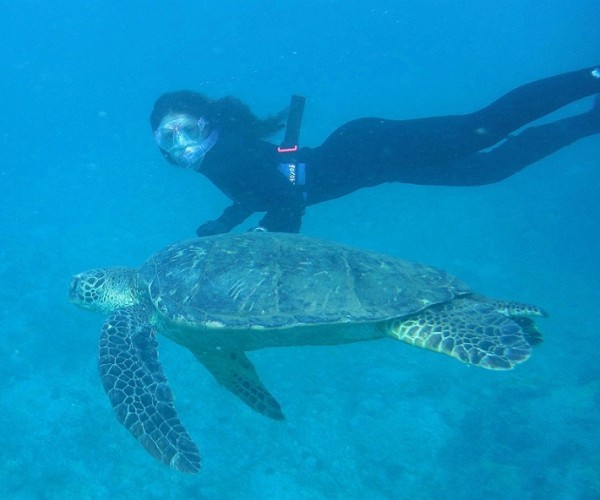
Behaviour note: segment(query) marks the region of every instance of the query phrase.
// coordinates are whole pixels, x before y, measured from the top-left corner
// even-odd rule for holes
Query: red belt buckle
[[[289,148],[285,148],[280,146],[276,150],[280,153],[289,153],[294,152],[298,150],[298,145],[294,145],[294,146]]]

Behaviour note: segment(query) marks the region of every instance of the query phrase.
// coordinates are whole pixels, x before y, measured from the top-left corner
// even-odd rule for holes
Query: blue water
[[[156,151],[147,120],[154,99],[166,90],[195,89],[216,97],[233,94],[248,102],[256,113],[264,116],[285,107],[292,92],[308,96],[301,143],[315,146],[344,121],[365,115],[398,118],[469,112],[529,80],[600,63],[598,0],[417,1],[404,1],[120,2],[81,1],[5,2],[0,20],[2,128],[0,134],[0,221],[0,492],[3,498],[401,499],[405,498],[500,499],[600,499],[600,366],[598,362],[600,135],[585,139],[497,185],[478,188],[453,188],[386,185],[307,209],[303,232],[443,267],[485,294],[533,302],[552,314],[540,323],[546,338],[529,361],[510,372],[492,372],[468,367],[446,357],[387,341],[332,347],[301,347],[250,353],[263,381],[282,404],[288,420],[275,423],[255,413],[217,385],[189,353],[161,338],[161,360],[175,394],[179,414],[202,451],[203,470],[193,477],[172,471],[153,460],[116,420],[100,384],[96,367],[97,340],[102,318],[71,306],[65,299],[69,276],[86,268],[113,264],[136,265],[165,244],[192,236],[197,224],[220,213],[228,200],[201,176],[171,168]],[[592,99],[579,102],[558,114],[578,113],[588,109]]]

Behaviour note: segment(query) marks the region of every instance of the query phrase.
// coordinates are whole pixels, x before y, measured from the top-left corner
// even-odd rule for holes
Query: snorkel
[[[187,115],[173,115],[164,117],[154,134],[156,143],[170,161],[180,167],[187,168],[194,166],[198,167],[204,156],[217,142],[219,135],[218,131],[214,129],[207,133],[208,122],[202,117],[197,120]]]
[[[185,147],[181,153],[174,158],[176,162],[185,168],[189,168],[199,161],[203,159],[204,155],[216,144],[219,135],[217,130],[213,130],[208,136],[199,143],[195,143]]]

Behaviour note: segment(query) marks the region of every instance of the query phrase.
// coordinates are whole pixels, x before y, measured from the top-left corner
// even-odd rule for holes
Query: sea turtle
[[[396,339],[420,347],[447,354],[469,364],[496,370],[509,369],[529,358],[531,346],[542,339],[531,317],[545,315],[540,308],[527,304],[488,299],[474,293],[464,284],[444,271],[431,267],[296,234],[252,233],[217,235],[173,244],[156,253],[138,269],[119,267],[92,270],[73,276],[69,291],[70,301],[85,308],[110,314],[100,330],[99,367],[102,383],[119,420],[155,458],[176,469],[194,473],[201,467],[198,449],[178,418],[170,389],[158,359],[156,335],[157,331],[191,351],[217,381],[256,411],[274,419],[284,419],[279,403],[264,387],[245,351],[277,346],[330,345],[384,338]]]

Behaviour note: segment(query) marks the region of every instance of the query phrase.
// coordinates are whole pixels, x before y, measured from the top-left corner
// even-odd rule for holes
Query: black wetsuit
[[[593,111],[542,125],[528,128],[515,135],[508,135],[527,124],[577,100],[600,92],[600,71],[595,67],[559,75],[521,86],[481,110],[468,114],[408,120],[391,120],[375,118],[363,118],[352,121],[335,130],[320,147],[300,148],[296,162],[304,164],[306,182],[293,184],[278,168],[281,158],[276,145],[239,136],[223,134],[198,169],[235,202],[215,221],[209,221],[198,229],[199,236],[229,231],[255,212],[267,212],[259,224],[270,231],[298,232],[305,207],[342,196],[358,189],[388,182],[397,182],[427,185],[470,186],[493,183],[506,178],[534,162],[584,137],[600,132],[600,106],[597,101]]]

